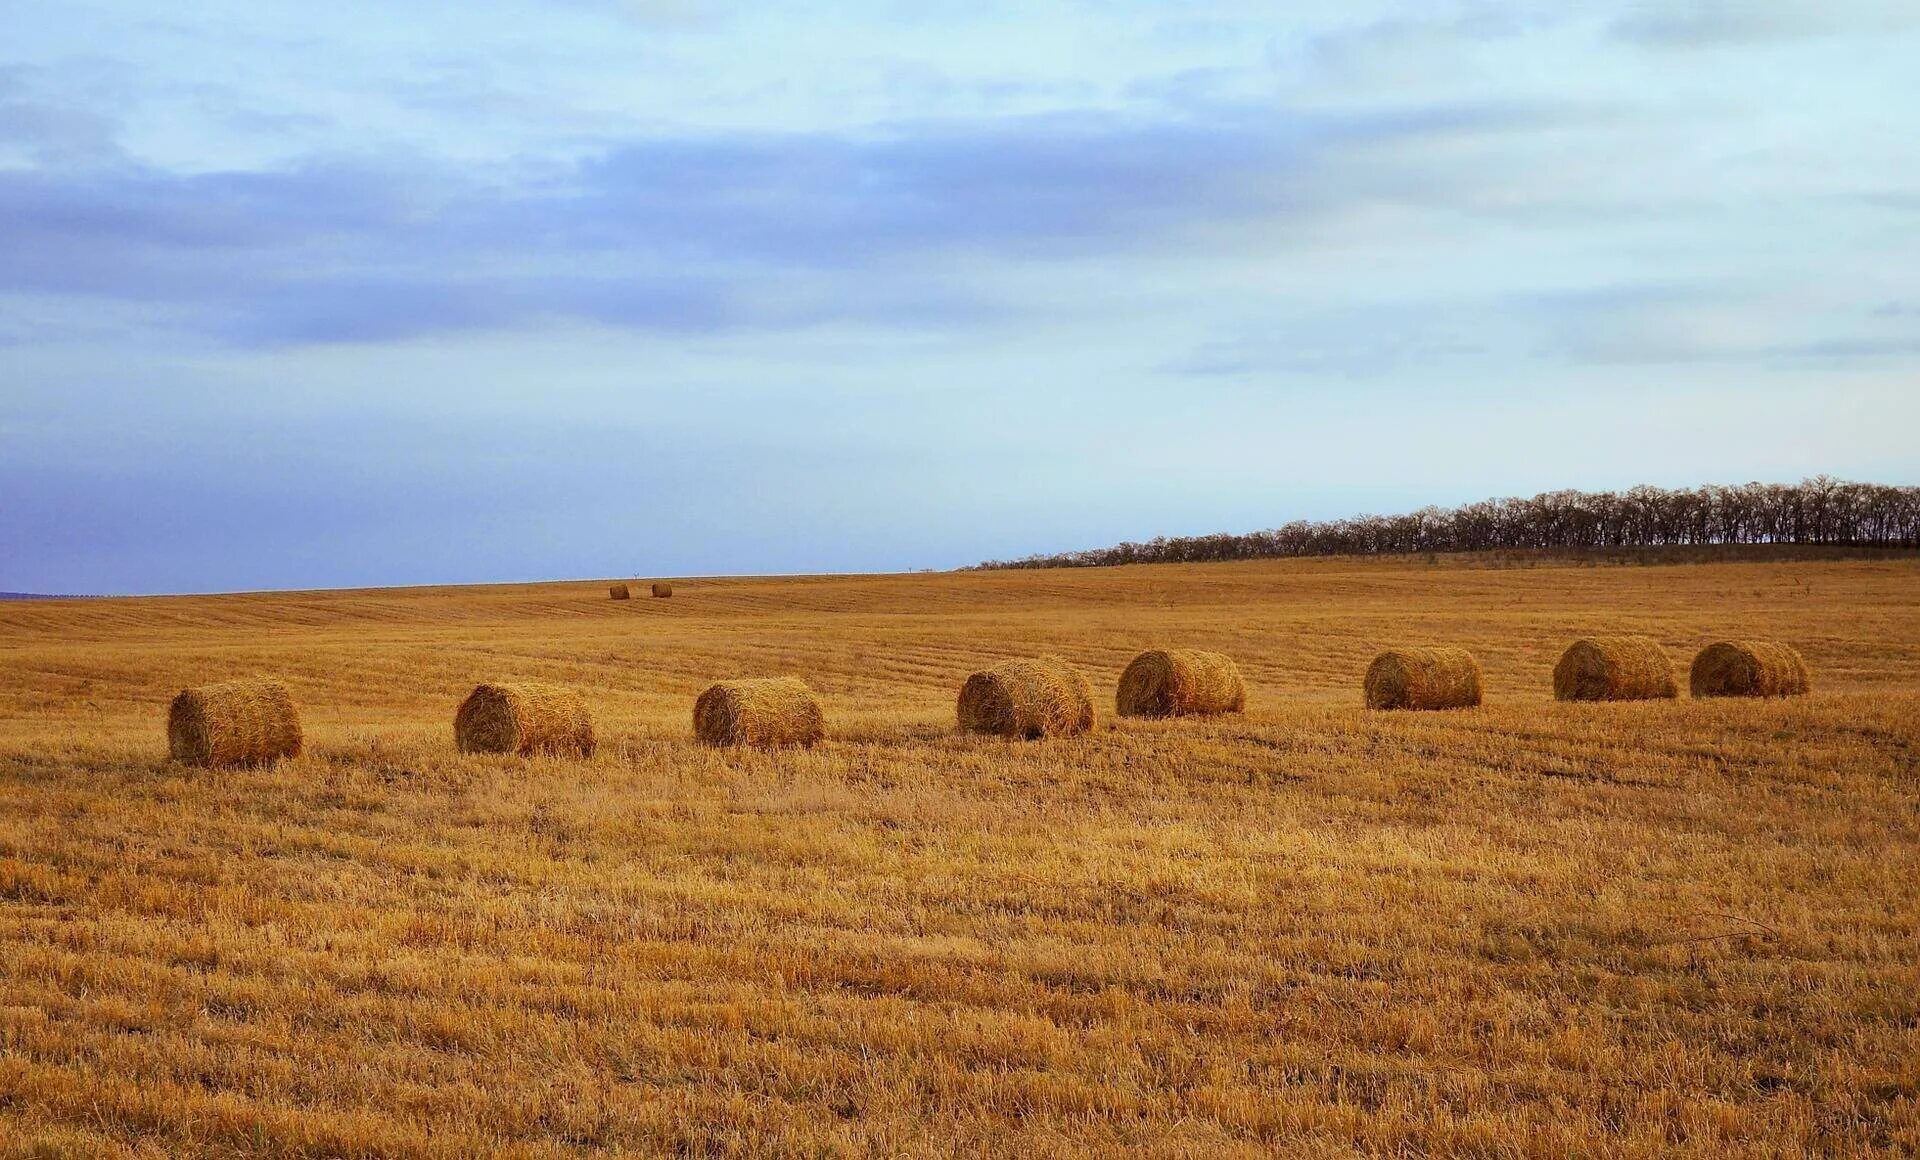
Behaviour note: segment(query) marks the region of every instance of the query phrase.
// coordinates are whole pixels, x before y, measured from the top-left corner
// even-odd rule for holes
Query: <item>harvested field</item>
[[[1336,559],[1061,572],[701,581],[697,598],[622,607],[597,583],[0,605],[0,1156],[760,1154],[1055,1154],[1131,1150],[1168,1155],[1912,1155],[1920,1137],[1920,563],[1905,561],[1503,569]],[[1244,715],[1109,719],[1084,736],[1020,744],[956,732],[954,694],[968,674],[1009,656],[1060,655],[1108,699],[1129,659],[1169,641],[1233,656],[1248,688]],[[1569,641],[1596,630],[1654,637],[1680,659],[1719,639],[1792,641],[1818,676],[1808,697],[1558,703],[1551,675]],[[180,688],[264,673],[284,679],[301,711],[303,752],[271,766],[205,771],[168,762],[167,707]],[[460,755],[448,712],[482,680],[560,685],[580,692],[600,742],[591,759]],[[801,672],[833,726],[813,749],[714,749],[690,736],[687,706],[717,678]],[[1359,686],[1376,653],[1404,641],[1458,644],[1480,661],[1486,703],[1470,713],[1368,713]]]

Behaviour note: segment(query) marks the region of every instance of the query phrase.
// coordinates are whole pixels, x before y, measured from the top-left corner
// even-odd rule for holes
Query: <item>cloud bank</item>
[[[1541,490],[1815,474],[1914,481],[1920,295],[1920,159],[1907,144],[1920,28],[1902,6],[1789,2],[1563,5],[1514,0],[1365,3],[1319,14],[1214,0],[1171,14],[1153,6],[839,10],[580,0],[560,6],[399,4],[356,15],[280,4],[157,20],[131,4],[34,13],[0,54],[0,589],[109,591],[662,572],[933,566],[1096,542]]]

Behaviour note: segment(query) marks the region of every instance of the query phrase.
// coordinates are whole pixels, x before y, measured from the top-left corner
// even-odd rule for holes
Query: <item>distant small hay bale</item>
[[[262,765],[297,756],[303,748],[303,735],[298,711],[285,684],[269,679],[243,679],[185,689],[174,699],[169,710],[168,735],[171,759],[203,767]]]
[[[1074,736],[1090,731],[1097,722],[1090,685],[1086,677],[1055,656],[1003,661],[969,676],[957,700],[958,727],[962,731],[1025,739]]]
[[[1164,717],[1244,712],[1246,699],[1246,686],[1234,660],[1223,654],[1198,649],[1151,650],[1140,654],[1124,669],[1116,691],[1116,713],[1121,716]]]
[[[673,594],[673,587],[671,583],[663,582],[652,582],[651,587],[651,595],[655,598],[670,598]]]
[[[1392,649],[1379,654],[1369,667],[1364,680],[1366,703],[1370,709],[1401,709],[1436,710],[1477,706],[1482,701],[1482,682],[1480,666],[1468,650],[1452,647]]]
[[[1811,688],[1810,672],[1802,656],[1791,646],[1779,642],[1744,640],[1716,642],[1701,651],[1693,661],[1690,673],[1690,690],[1695,698],[1733,696],[1760,697],[1781,697],[1807,694]]]
[[[629,585],[624,583],[610,585],[609,591],[611,600],[628,600],[631,594]]]
[[[809,747],[825,739],[824,715],[810,688],[795,678],[761,678],[725,681],[714,684],[699,696],[693,710],[694,731],[699,741],[716,746],[747,746],[760,748]]]
[[[1672,662],[1658,641],[1648,636],[1620,635],[1583,638],[1568,647],[1553,671],[1553,687],[1557,699],[1565,701],[1615,701],[1675,698],[1678,693]]]
[[[459,708],[454,725],[457,748],[464,753],[545,754],[586,757],[594,753],[596,742],[592,718],[579,696],[570,688],[540,683],[485,683],[476,687]]]

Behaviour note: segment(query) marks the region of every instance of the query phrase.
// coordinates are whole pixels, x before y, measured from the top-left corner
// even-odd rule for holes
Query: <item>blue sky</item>
[[[1920,8],[1889,1],[1170,3],[732,5],[676,0],[333,6],[210,2],[157,16],[152,4],[0,4],[0,590],[138,592],[704,573],[902,569],[1552,489],[1840,476],[1920,483]]]

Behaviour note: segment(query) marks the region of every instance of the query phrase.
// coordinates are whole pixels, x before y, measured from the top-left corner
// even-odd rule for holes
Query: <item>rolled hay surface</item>
[[[1675,698],[1679,693],[1671,660],[1658,641],[1650,637],[1635,635],[1585,637],[1571,644],[1553,670],[1553,687],[1557,699],[1565,701],[1614,701]]]
[[[487,683],[477,686],[461,705],[455,719],[455,742],[462,753],[544,754],[586,757],[594,753],[596,742],[592,718],[578,694],[567,687],[532,682]]]
[[[185,689],[174,698],[169,711],[168,734],[170,755],[174,760],[205,767],[260,765],[300,754],[304,739],[298,711],[285,684],[270,679],[243,679]]]
[[[654,598],[670,598],[673,594],[673,587],[670,583],[662,582],[653,582],[651,586],[651,593]]]
[[[1402,709],[1437,710],[1478,706],[1482,699],[1481,669],[1469,651],[1453,647],[1391,649],[1378,655],[1367,671],[1364,683],[1366,703],[1370,709]]]
[[[1075,736],[1093,729],[1096,719],[1091,687],[1086,677],[1055,656],[1003,661],[969,676],[956,701],[959,730],[1022,739]]]
[[[1781,697],[1807,694],[1811,687],[1810,672],[1802,656],[1788,644],[1769,641],[1743,640],[1717,642],[1702,650],[1693,661],[1690,673],[1690,689],[1694,697],[1746,696],[1751,697]]]
[[[823,711],[809,688],[796,678],[761,678],[724,681],[714,684],[699,696],[694,706],[693,721],[696,737],[705,744],[720,746],[746,746],[762,748],[809,747],[825,739]]]
[[[1195,649],[1149,650],[1138,655],[1123,672],[1116,691],[1116,712],[1122,716],[1160,717],[1244,712],[1247,688],[1234,660],[1224,654]]]
[[[623,583],[611,585],[609,589],[611,599],[616,600],[625,600],[629,599],[631,594],[629,585]]]

